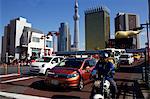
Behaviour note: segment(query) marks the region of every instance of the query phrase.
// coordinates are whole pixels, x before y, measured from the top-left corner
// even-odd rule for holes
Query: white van
[[[44,74],[45,75],[49,69],[51,69],[57,65],[60,61],[64,59],[64,57],[62,56],[45,56],[39,59],[35,62],[32,62],[30,66],[30,73],[37,74]]]
[[[122,64],[130,64],[128,65],[133,64],[134,60],[133,54],[131,53],[126,53],[122,54],[119,58],[119,63]]]

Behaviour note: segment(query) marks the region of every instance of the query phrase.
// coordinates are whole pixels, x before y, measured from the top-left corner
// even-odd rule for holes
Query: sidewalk
[[[115,80],[117,83],[119,93],[117,95],[117,99],[150,99],[150,89],[149,89],[147,84],[144,81],[143,83],[142,76],[142,68],[145,64],[143,63],[141,64],[132,65],[128,66],[130,65],[125,65],[121,67],[120,68],[117,72],[115,76]]]
[[[142,91],[141,92],[142,97],[144,97],[144,99],[150,99],[150,90],[147,84],[141,80],[138,80],[137,83],[137,87],[136,87],[138,91]],[[139,89],[138,90],[138,88],[139,88]],[[140,95],[140,94],[139,93],[139,95]]]

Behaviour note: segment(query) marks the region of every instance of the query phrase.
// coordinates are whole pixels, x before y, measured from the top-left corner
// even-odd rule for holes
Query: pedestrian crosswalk
[[[49,99],[51,98],[42,97],[34,96],[21,94],[14,93],[6,92],[0,92],[0,96],[3,96],[8,97],[14,99]]]
[[[13,74],[1,75],[0,74],[0,78],[5,77],[17,76],[21,74],[13,73]]]
[[[1,84],[8,83],[12,82],[21,81],[34,78],[38,76],[31,76],[25,77],[21,76],[18,74],[9,74],[7,75],[0,75],[0,80],[1,78],[0,82]]]

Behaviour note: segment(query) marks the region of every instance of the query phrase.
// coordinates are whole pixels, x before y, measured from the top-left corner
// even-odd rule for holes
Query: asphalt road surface
[[[64,88],[54,87],[53,86],[49,87],[44,84],[44,76],[28,75],[22,75],[14,74],[12,75],[1,75],[0,78],[1,79],[0,84],[0,98],[5,99],[13,99],[17,98],[22,99],[43,99],[41,98],[46,99],[89,99],[91,92],[92,87],[92,83],[88,83],[81,92],[75,89]],[[144,66],[144,63],[140,62],[139,64],[139,62],[132,65],[122,65],[115,75],[115,79],[117,83],[118,89],[119,91],[117,95],[118,99],[146,99],[142,93],[139,87],[139,83],[137,81],[142,79],[142,66]]]

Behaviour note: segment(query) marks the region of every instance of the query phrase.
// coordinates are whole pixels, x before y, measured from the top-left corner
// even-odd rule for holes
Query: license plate
[[[59,83],[57,80],[51,80],[51,84],[56,85],[60,84]]]

